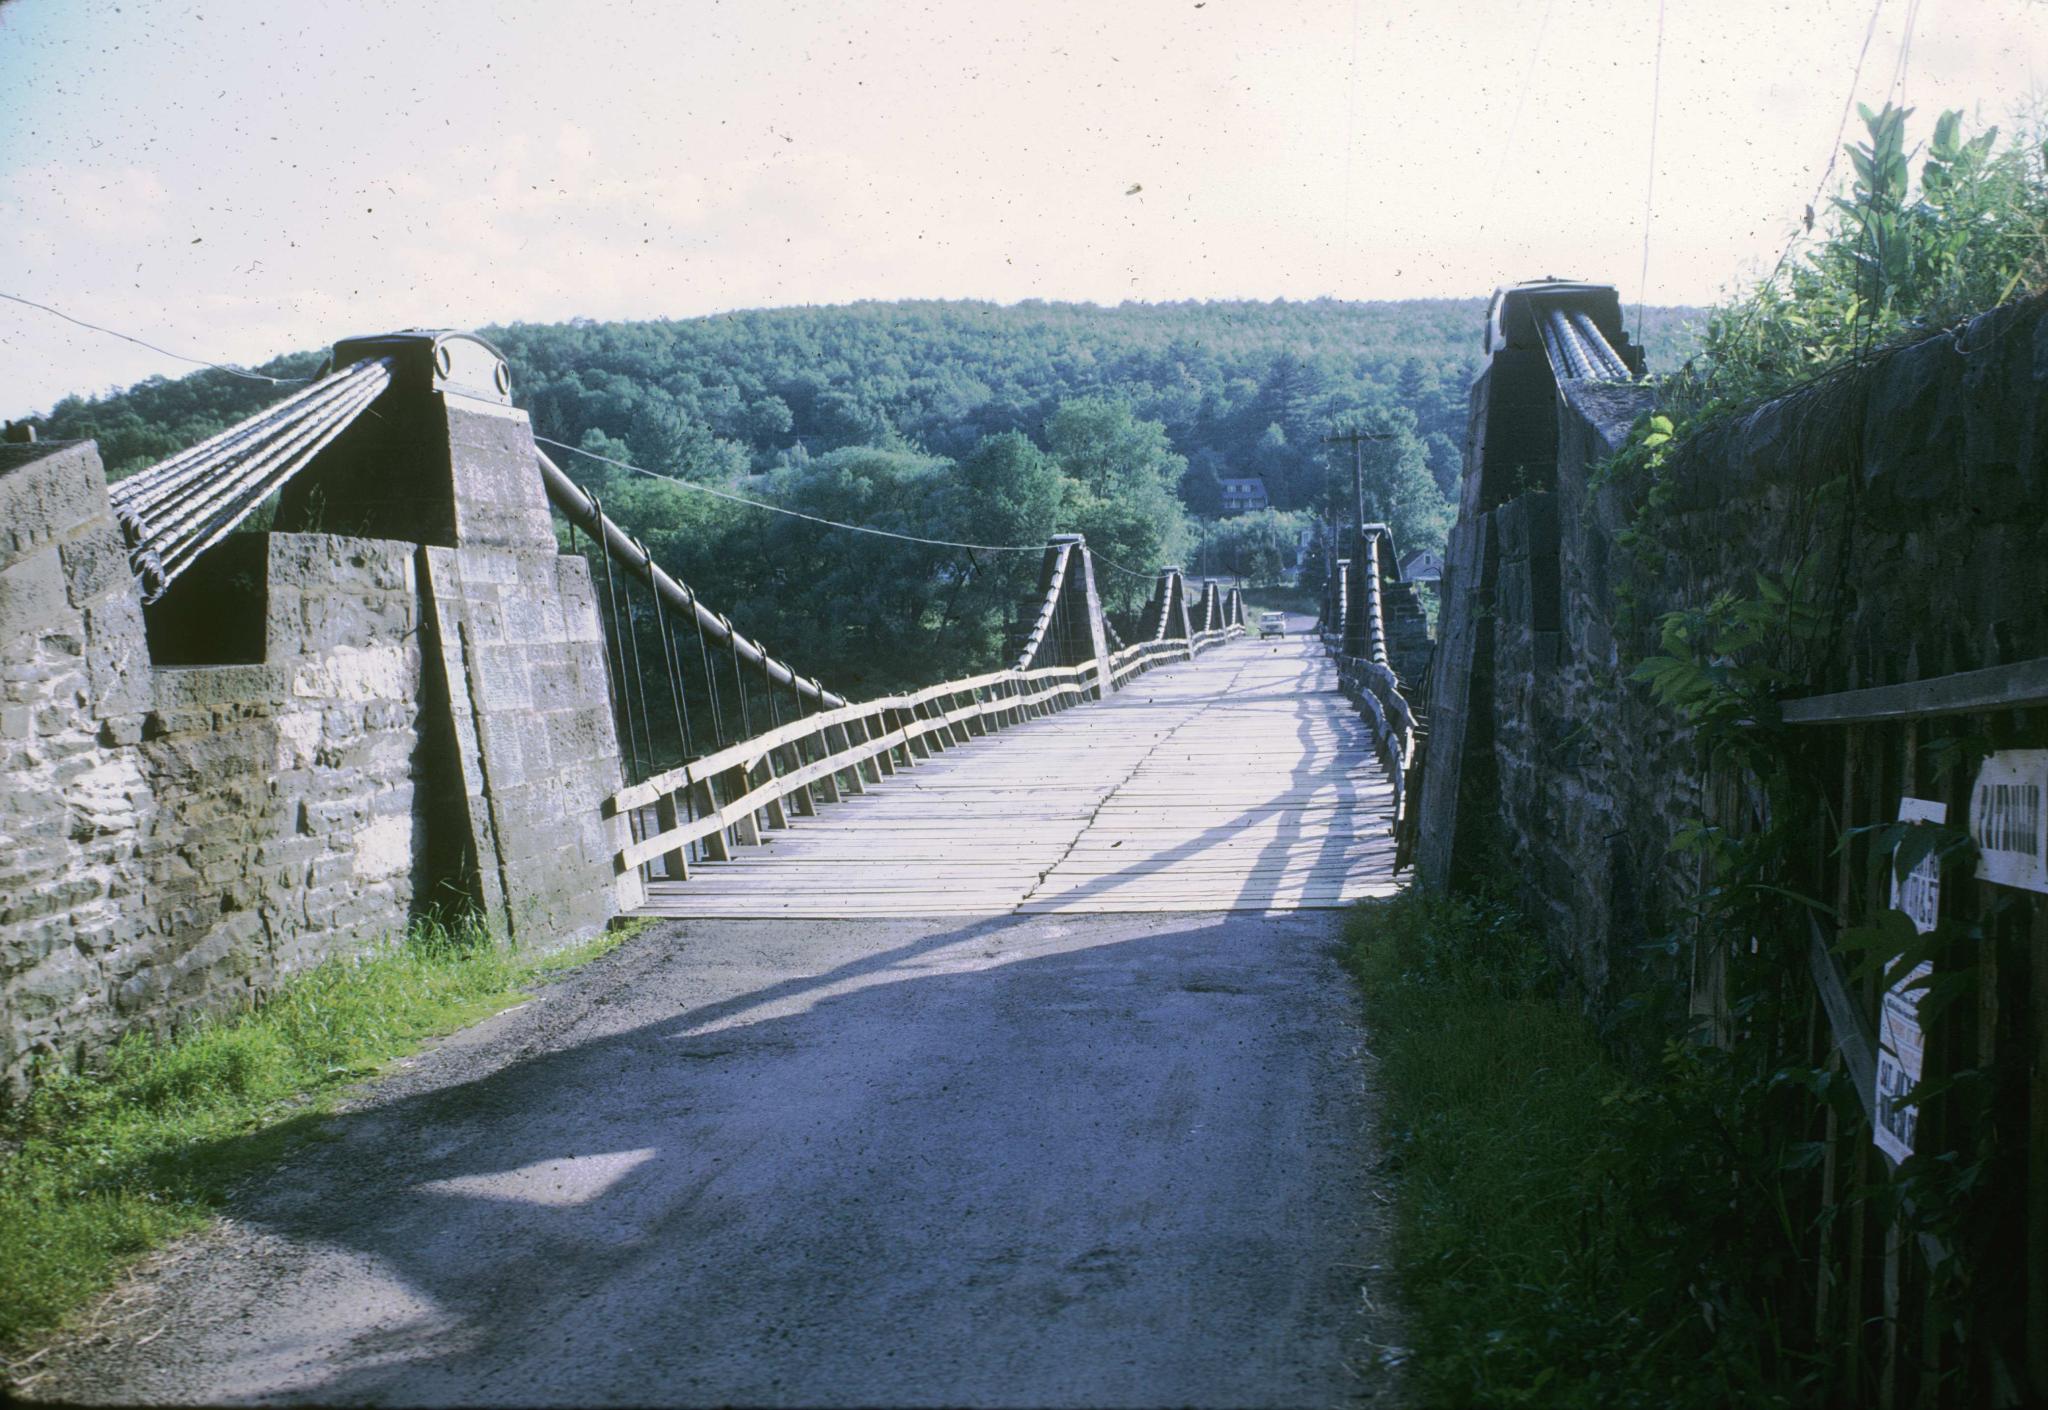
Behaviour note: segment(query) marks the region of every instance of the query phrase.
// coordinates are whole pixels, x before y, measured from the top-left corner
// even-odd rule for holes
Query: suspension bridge
[[[1126,613],[1108,611],[1086,539],[936,548],[1036,555],[1002,658],[979,673],[856,699],[767,646],[661,562],[534,433],[497,352],[462,333],[403,333],[339,343],[328,371],[249,420],[110,486],[91,443],[0,444],[0,648],[35,738],[0,760],[21,903],[0,919],[0,938],[49,959],[14,992],[59,993],[73,954],[101,957],[67,1007],[20,1005],[8,1038],[11,1081],[41,1052],[224,1008],[324,957],[351,954],[453,904],[524,945],[557,946],[633,917],[662,920],[637,942],[379,1082],[280,1178],[257,1183],[215,1243],[123,1294],[165,1311],[161,1336],[52,1350],[46,1383],[68,1399],[781,1403],[803,1401],[1310,1403],[1353,1395],[1345,1360],[1392,1336],[1357,1276],[1382,1257],[1361,1188],[1375,1162],[1357,1016],[1333,954],[1341,907],[1404,884],[1429,721],[1413,699],[1434,652],[1416,585],[1402,580],[1388,527],[1362,523],[1329,564],[1319,617],[1255,635],[1242,592],[1162,565]],[[1548,319],[1547,355],[1599,363],[1597,326]]]
[[[1362,521],[1329,542],[1320,612],[1276,640],[1249,634],[1243,593],[1170,564],[1138,570],[1099,557],[1081,534],[1002,544],[927,539],[683,480],[684,489],[915,547],[905,572],[1035,555],[1037,576],[1004,575],[1014,606],[1002,654],[982,672],[855,699],[749,633],[605,510],[615,471],[674,478],[535,433],[504,357],[474,334],[412,330],[337,342],[325,368],[241,423],[111,482],[91,441],[39,443],[22,427],[0,444],[1,662],[8,670],[0,729],[32,743],[0,758],[23,905],[0,917],[0,939],[24,957],[9,988],[34,996],[6,1037],[0,1078],[20,1090],[40,1051],[94,1052],[132,1030],[240,1005],[302,967],[454,913],[476,918],[520,944],[569,944],[627,918],[803,920],[1328,910],[1393,891],[1447,834],[1421,825],[1428,699],[1444,702],[1434,788],[1459,768],[1462,684],[1485,668],[1459,641],[1438,658],[1419,585],[1404,579],[1389,526]],[[1555,449],[1554,387],[1626,381],[1642,369],[1611,288],[1542,280],[1497,294],[1486,331],[1495,417],[1473,422],[1490,456],[1540,474]],[[1109,610],[1099,570],[1145,583]],[[778,577],[803,594],[800,563]]]
[[[338,343],[327,372],[257,415],[106,489],[154,661],[192,669],[225,662],[250,572],[227,570],[251,514],[274,505],[274,538],[411,539],[426,653],[415,722],[432,787],[466,794],[453,839],[414,838],[442,883],[533,932],[546,909],[573,931],[595,917],[837,917],[1330,908],[1393,890],[1403,782],[1422,735],[1395,668],[1386,598],[1399,594],[1427,653],[1413,592],[1395,580],[1389,531],[1370,524],[1333,568],[1320,632],[1250,640],[1241,591],[1163,567],[1141,612],[1120,622],[1105,608],[1096,558],[1081,535],[1059,534],[1043,545],[957,545],[1041,554],[1041,568],[1003,669],[854,701],[780,657],[677,578],[534,438],[497,352],[468,334],[408,333]],[[434,824],[457,808],[446,798],[421,812]]]

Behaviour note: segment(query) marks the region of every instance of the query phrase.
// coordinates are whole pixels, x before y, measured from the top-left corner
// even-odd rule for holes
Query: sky
[[[241,364],[390,328],[595,318],[688,317],[750,307],[891,298],[1132,300],[1474,297],[1502,282],[1553,274],[1617,283],[1628,303],[1704,303],[1775,262],[1821,179],[1868,34],[1856,97],[1874,105],[1902,92],[1923,137],[1942,107],[2008,125],[2034,108],[2048,74],[2048,2],[1873,0],[1042,0],[599,0],[522,4],[507,0],[0,0],[0,289],[185,354]],[[15,416],[193,365],[0,302],[0,414]]]

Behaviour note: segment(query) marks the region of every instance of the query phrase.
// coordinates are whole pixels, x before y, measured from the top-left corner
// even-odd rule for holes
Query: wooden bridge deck
[[[1110,701],[1072,709],[945,752],[869,791],[762,834],[763,846],[738,849],[735,861],[694,865],[688,882],[654,881],[640,915],[670,917],[849,917],[1298,909],[1328,907],[1393,891],[1392,790],[1373,752],[1368,729],[1337,690],[1336,668],[1309,637],[1243,641],[1145,675]]]

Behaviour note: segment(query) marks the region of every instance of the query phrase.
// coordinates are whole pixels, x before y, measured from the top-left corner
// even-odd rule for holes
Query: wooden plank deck
[[[639,915],[669,917],[837,917],[1256,910],[1330,907],[1393,891],[1392,791],[1372,751],[1368,729],[1338,692],[1335,668],[1311,638],[1240,641],[1147,674],[1106,703],[1083,706],[954,748],[783,829],[765,829],[761,847],[736,848],[734,861],[693,864],[688,882],[654,881]]]

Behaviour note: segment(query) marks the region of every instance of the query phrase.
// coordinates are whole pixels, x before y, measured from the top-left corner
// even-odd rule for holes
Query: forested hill
[[[1107,306],[1062,303],[898,302],[761,310],[675,321],[517,325],[482,330],[511,357],[516,395],[543,433],[574,442],[597,430],[637,463],[713,479],[851,446],[915,450],[958,460],[985,436],[1013,429],[1040,440],[1046,420],[1063,400],[1105,393],[1128,402],[1138,418],[1160,422],[1188,466],[1182,497],[1198,516],[1216,513],[1215,476],[1261,473],[1278,508],[1308,507],[1323,488],[1323,437],[1333,421],[1359,411],[1406,409],[1435,479],[1448,488],[1462,438],[1467,388],[1480,363],[1484,299],[1384,302],[1193,302]],[[44,421],[45,436],[97,435],[110,470],[119,475],[192,443],[262,404],[270,389],[218,372],[150,380],[106,399],[66,399]],[[1667,366],[1692,310],[1650,309],[1646,317],[1652,361]],[[302,373],[318,365],[318,354],[296,354],[265,369]]]
[[[1192,303],[1120,306],[907,302],[752,311],[690,320],[514,326],[481,330],[510,356],[514,396],[542,435],[678,479],[742,484],[749,497],[901,534],[978,544],[1041,545],[1050,532],[1080,531],[1109,570],[1104,590],[1117,613],[1133,614],[1162,562],[1258,584],[1285,580],[1317,515],[1351,518],[1350,461],[1323,441],[1336,424],[1362,420],[1382,434],[1365,458],[1366,512],[1391,524],[1400,547],[1441,547],[1452,517],[1469,385],[1481,362],[1483,300],[1382,303]],[[963,554],[781,517],[561,451],[563,467],[602,493],[607,510],[708,599],[843,691],[868,693],[996,664],[1037,571],[1034,552]],[[48,436],[96,436],[112,473],[126,473],[204,439],[280,394],[268,385],[213,370],[175,381],[155,379],[103,400],[62,402],[42,426]],[[1218,476],[1262,476],[1275,508],[1224,517]],[[1652,360],[1667,366],[1687,310],[1650,311]],[[308,352],[266,366],[273,375],[309,376],[322,360]],[[1300,566],[1317,583],[1324,555],[1312,551]]]
[[[1189,466],[1182,496],[1197,515],[1217,512],[1217,475],[1260,473],[1278,508],[1306,506],[1322,488],[1323,436],[1344,413],[1404,405],[1412,410],[1433,466],[1449,469],[1462,435],[1466,387],[1479,365],[1483,303],[1475,300],[1398,303],[1188,303],[1108,308],[1076,304],[886,303],[760,311],[683,322],[569,325],[491,330],[513,358],[523,398],[540,423],[578,434],[593,426],[624,438],[638,461],[715,474],[854,445],[916,449],[958,460],[988,435],[1018,430],[1040,441],[1046,420],[1064,400],[1107,393],[1126,401],[1139,419],[1158,421]]]

